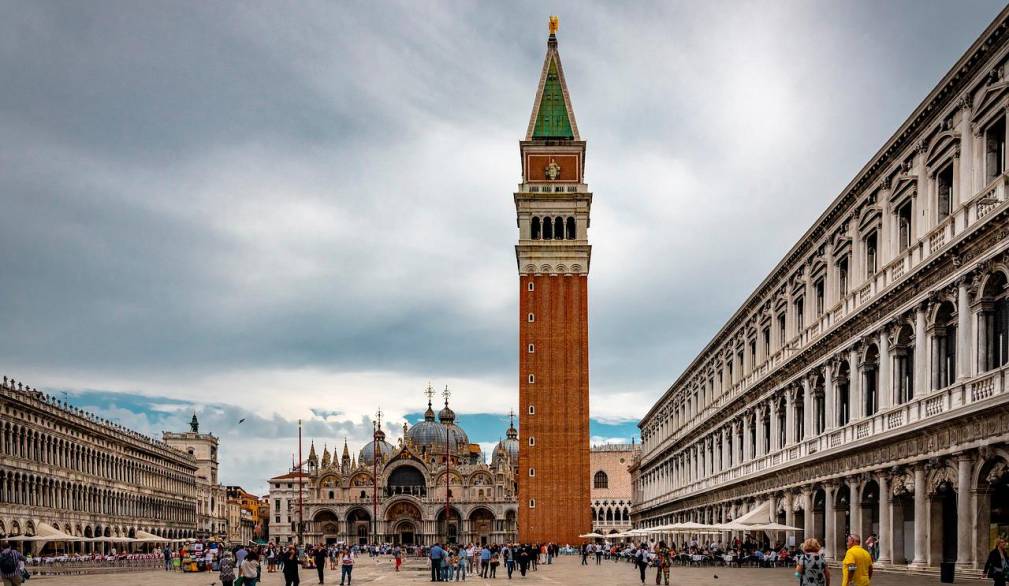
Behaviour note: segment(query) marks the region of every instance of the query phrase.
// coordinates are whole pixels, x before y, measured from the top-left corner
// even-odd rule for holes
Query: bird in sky
[[[247,418],[243,418],[239,420],[238,423],[239,424],[243,423],[246,419]]]

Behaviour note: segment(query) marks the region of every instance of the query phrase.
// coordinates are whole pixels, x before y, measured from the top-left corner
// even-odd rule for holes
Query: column
[[[745,412],[743,416],[743,460],[744,462],[750,459],[752,453],[751,449],[750,418],[749,412]]]
[[[880,549],[878,561],[882,564],[889,564],[892,559],[891,555],[892,547],[892,534],[891,519],[892,495],[890,494],[889,477],[886,471],[878,473],[876,478],[879,486],[879,515],[880,519],[879,524]]]
[[[975,516],[971,514],[971,500],[970,495],[972,459],[970,454],[962,452],[957,455],[958,472],[957,495],[957,566],[964,567],[969,567],[973,565],[973,559],[971,543],[971,534],[973,521]]]
[[[721,451],[722,470],[728,470],[731,466],[731,457],[729,443],[729,430],[724,427],[721,431],[722,453]]]
[[[837,488],[836,484],[831,482],[824,485],[825,497],[824,547],[826,559],[835,559],[836,555],[835,548],[835,526],[836,520],[834,500]]]
[[[929,392],[927,377],[928,344],[927,343],[926,320],[927,302],[922,302],[915,307],[915,323],[914,327],[915,337],[913,382],[913,397],[923,397]]]
[[[824,430],[829,431],[836,427],[836,406],[838,391],[837,393],[834,377],[834,373],[838,363],[832,359],[824,366],[824,397],[825,423]]]
[[[804,408],[803,419],[803,437],[798,439],[804,439],[814,437],[814,428],[813,423],[814,419],[812,395],[812,391],[811,384],[808,377],[802,378],[803,394],[803,404]]]
[[[892,404],[893,389],[890,375],[892,359],[890,353],[889,326],[885,325],[881,330],[879,340],[879,348],[880,352],[879,363],[879,375],[877,395],[878,397],[878,411],[883,411],[889,408]]]
[[[794,526],[794,495],[790,490],[785,492],[784,498],[785,516],[785,525]],[[787,543],[787,535],[795,532],[786,532],[786,545],[791,545]]]
[[[869,536],[862,534],[863,530],[862,524],[863,520],[861,501],[862,499],[862,489],[864,485],[860,477],[854,476],[848,479],[849,492],[850,500],[849,504],[850,520],[850,533],[859,534],[863,541]]]
[[[957,365],[957,380],[962,380],[971,376],[971,325],[968,290],[968,277],[965,276],[958,280],[957,310],[958,314],[956,359]]]
[[[795,400],[796,388],[786,389],[786,444],[790,445],[794,444],[796,440],[795,435]]]
[[[855,344],[849,351],[849,421],[855,421],[863,417],[864,404],[865,400],[862,394],[862,371],[859,358],[860,352],[860,344]]]
[[[803,538],[807,539],[814,536],[813,502],[812,494],[812,488],[809,486],[803,486],[801,490],[803,501],[804,515]]]
[[[776,451],[784,446],[779,445],[779,419],[778,406],[779,404],[776,398],[772,397],[769,408],[770,408],[770,444],[768,447],[768,451]]]
[[[754,425],[756,432],[756,448],[755,453],[758,457],[766,454],[767,452],[766,439],[764,431],[764,417],[767,412],[767,408],[766,404],[759,404],[755,410],[755,418]]]
[[[971,128],[971,119],[970,106],[967,100],[963,100],[961,104],[960,143],[961,152],[959,158],[960,164],[955,169],[959,175],[959,182],[954,194],[953,210],[972,196],[974,192],[972,178],[973,144],[974,138]],[[965,227],[958,225],[957,233]]]
[[[925,466],[920,464],[914,467],[914,485],[915,489],[914,500],[914,559],[912,564],[916,566],[927,566],[927,555],[928,543],[927,536],[928,514],[928,499],[925,476]]]

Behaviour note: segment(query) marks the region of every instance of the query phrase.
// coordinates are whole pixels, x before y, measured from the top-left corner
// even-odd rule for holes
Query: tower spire
[[[562,140],[580,140],[577,126],[559,53],[556,35],[558,20],[556,16],[551,16],[549,23],[549,34],[546,53],[526,137],[526,141],[539,139]]]

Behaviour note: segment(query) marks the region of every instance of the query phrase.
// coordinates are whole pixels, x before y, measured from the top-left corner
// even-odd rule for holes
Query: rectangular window
[[[532,447],[533,446],[535,446],[535,437],[530,436],[528,440],[528,445]]]
[[[535,477],[536,473],[535,472],[535,468],[531,467],[530,467],[528,471],[529,478],[530,477]]]
[[[799,297],[794,304],[796,315],[797,332],[801,333],[804,329],[804,299],[801,297]]]
[[[530,404],[528,407],[528,414],[531,415],[535,415],[535,409],[534,405]]]
[[[950,216],[951,210],[953,190],[953,165],[950,163],[936,174],[937,200],[937,222],[940,223]]]
[[[751,368],[755,367],[757,363],[757,345],[755,340],[749,342],[749,344],[751,363]]]
[[[786,339],[786,317],[784,313],[778,315],[779,344],[782,347],[784,347]]]
[[[910,245],[912,237],[912,202],[908,201],[899,207],[897,211],[898,233],[898,250],[902,252],[908,249]]]
[[[275,509],[276,511],[280,511],[281,506],[281,502],[280,499],[275,499]]]
[[[763,339],[763,348],[766,356],[770,356],[771,352],[771,338],[770,327],[764,328],[762,333]]]
[[[814,283],[815,303],[815,307],[816,315],[819,316],[824,313],[825,286],[823,277]]]
[[[528,377],[528,383],[533,384],[535,383],[535,375],[533,374],[529,374]]]
[[[866,260],[866,271],[867,277],[871,278],[877,271],[878,255],[877,250],[878,240],[876,231],[871,231],[865,238]]]
[[[535,499],[530,499],[528,504],[529,508],[534,508],[536,507],[536,503]]]
[[[989,183],[999,176],[1004,172],[1005,158],[1006,128],[1005,118],[1003,117],[993,124],[989,126],[985,133],[985,163],[986,183]]]
[[[535,351],[535,345],[533,344],[528,344],[527,352],[530,353],[534,353]]]

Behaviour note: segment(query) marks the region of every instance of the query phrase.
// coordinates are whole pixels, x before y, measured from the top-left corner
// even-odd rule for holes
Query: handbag
[[[244,582],[244,576],[240,576],[235,579],[234,583],[234,586],[243,586]]]

